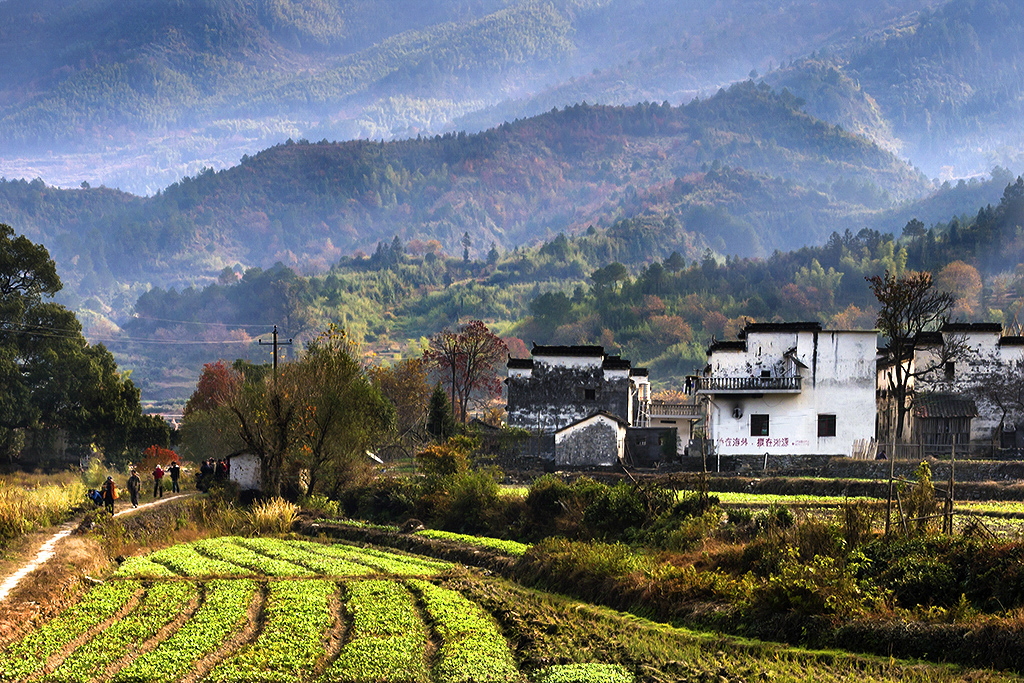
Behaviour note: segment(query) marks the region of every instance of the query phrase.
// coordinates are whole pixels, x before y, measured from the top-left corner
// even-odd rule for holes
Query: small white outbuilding
[[[261,471],[260,462],[257,456],[245,452],[228,456],[227,461],[229,470],[228,475],[230,480],[238,485],[239,489],[243,491],[252,490],[257,491],[261,490]]]

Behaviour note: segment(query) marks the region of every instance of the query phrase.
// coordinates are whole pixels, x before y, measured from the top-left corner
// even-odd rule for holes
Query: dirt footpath
[[[53,613],[78,596],[90,581],[90,576],[104,569],[109,561],[96,539],[74,533],[90,515],[94,517],[106,514],[101,507],[89,513],[83,513],[59,527],[29,535],[14,544],[0,566],[0,646],[10,641],[24,626],[42,613]],[[133,508],[126,495],[115,502],[115,517],[133,516],[183,498],[198,494],[169,494]]]

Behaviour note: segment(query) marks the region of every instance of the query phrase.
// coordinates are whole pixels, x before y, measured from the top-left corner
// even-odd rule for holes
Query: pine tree
[[[439,381],[435,387],[429,403],[427,422],[427,430],[436,441],[443,442],[456,433],[456,426],[449,397],[442,387]]]

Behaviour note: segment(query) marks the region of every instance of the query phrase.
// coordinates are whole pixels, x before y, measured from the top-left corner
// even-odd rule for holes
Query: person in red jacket
[[[163,496],[163,484],[162,480],[164,476],[164,471],[158,463],[152,473],[154,480],[154,486],[153,497],[155,498]]]

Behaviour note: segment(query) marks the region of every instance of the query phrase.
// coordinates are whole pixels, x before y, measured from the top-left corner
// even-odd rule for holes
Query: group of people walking
[[[228,478],[229,470],[229,465],[227,460],[215,460],[211,458],[202,463],[196,475],[196,484],[198,489],[202,491],[207,491],[214,480],[223,480]]]
[[[163,497],[164,491],[164,477],[169,476],[172,494],[180,492],[181,467],[177,461],[171,461],[166,470],[158,463],[152,471],[153,483],[153,498]],[[90,497],[98,504],[101,500],[107,513],[114,514],[114,502],[118,497],[118,492],[112,476],[108,476],[102,486],[100,491],[90,491]],[[142,481],[136,469],[132,467],[125,487],[128,491],[133,508],[138,507]]]

